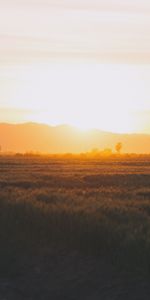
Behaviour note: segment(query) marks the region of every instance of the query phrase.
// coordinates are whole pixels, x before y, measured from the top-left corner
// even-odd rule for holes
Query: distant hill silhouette
[[[0,123],[0,143],[3,151],[23,152],[34,151],[54,153],[83,152],[89,151],[93,148],[100,148],[98,149],[110,148],[114,149],[116,143],[121,142],[123,145],[123,152],[146,153],[150,153],[150,135],[140,134],[116,134],[93,129],[88,131],[82,132],[75,128],[71,126],[65,125],[55,126],[55,127],[42,124],[33,123],[17,124],[12,124]]]

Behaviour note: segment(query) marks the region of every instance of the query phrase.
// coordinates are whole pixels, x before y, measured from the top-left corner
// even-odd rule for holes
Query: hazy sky
[[[144,0],[27,0],[0,0],[0,122],[21,122],[30,121],[45,122],[51,124],[68,123],[82,127],[97,127],[102,129],[120,132],[142,131],[150,133],[150,0]]]

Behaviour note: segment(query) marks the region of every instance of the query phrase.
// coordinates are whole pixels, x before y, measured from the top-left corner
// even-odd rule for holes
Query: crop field
[[[141,300],[150,299],[149,277],[150,273],[150,156],[134,156],[124,155],[108,157],[92,158],[77,156],[68,157],[52,156],[27,156],[0,156],[0,299],[53,299],[64,299],[68,300],[79,299],[137,299]]]

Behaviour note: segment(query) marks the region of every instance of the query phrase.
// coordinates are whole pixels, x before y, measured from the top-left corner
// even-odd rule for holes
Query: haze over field
[[[122,142],[123,146],[123,152],[146,153],[150,153],[150,135],[138,134],[118,134],[100,131],[95,129],[86,131],[82,131],[77,128],[71,126],[65,125],[56,126],[54,127],[42,124],[30,123],[27,123],[18,125],[8,124],[0,124],[0,144],[2,148],[2,151],[25,152],[34,151],[34,152],[38,151],[44,153],[69,153],[67,152],[77,153],[90,151],[95,148],[98,148],[98,150],[102,150],[106,148],[109,148],[115,151],[115,146],[117,142]]]
[[[150,2],[146,0],[128,0],[124,1],[114,0],[79,0],[64,1],[54,0],[20,0],[0,0],[0,122],[18,123],[29,122],[45,123],[50,125],[71,124],[83,129],[95,128],[105,131],[120,133],[150,133],[150,41],[149,37],[150,29]]]

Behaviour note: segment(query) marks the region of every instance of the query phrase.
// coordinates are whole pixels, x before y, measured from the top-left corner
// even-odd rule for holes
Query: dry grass
[[[95,159],[89,159],[78,157],[66,158],[56,157],[37,157],[19,156],[17,157],[0,157],[0,239],[1,243],[0,254],[1,272],[8,271],[11,265],[16,266],[19,259],[23,254],[28,252],[29,254],[38,248],[51,247],[53,245],[70,249],[75,249],[81,252],[88,253],[100,256],[113,262],[120,267],[126,265],[127,268],[138,268],[144,272],[149,272],[150,268],[150,156],[131,157],[127,156]]]

